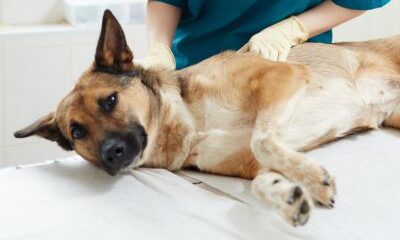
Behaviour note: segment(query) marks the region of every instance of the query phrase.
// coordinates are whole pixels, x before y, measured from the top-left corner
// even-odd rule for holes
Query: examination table
[[[326,145],[306,154],[325,166],[336,179],[338,193],[334,210],[315,208],[307,225],[295,228],[284,222],[274,209],[254,198],[250,191],[250,181],[234,178],[211,175],[189,171],[170,172],[162,169],[138,169],[131,172],[112,177],[78,157],[56,160],[49,160],[39,164],[4,168],[0,170],[0,240],[23,239],[33,240],[92,239],[100,240],[137,239],[263,239],[274,239],[373,240],[400,239],[400,131],[385,129],[354,135]]]

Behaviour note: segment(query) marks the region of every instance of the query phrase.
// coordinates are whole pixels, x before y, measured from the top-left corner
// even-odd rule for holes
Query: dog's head
[[[96,51],[94,64],[82,75],[74,88],[60,103],[56,111],[40,119],[29,126],[14,133],[15,137],[20,138],[36,135],[58,143],[63,148],[67,150],[74,150],[84,158],[101,167],[109,174],[114,175],[127,166],[139,164],[147,145],[147,137],[152,128],[152,123],[159,109],[160,99],[157,87],[158,78],[156,74],[133,64],[133,55],[127,44],[122,28],[111,12],[107,10],[104,14],[101,32]]]

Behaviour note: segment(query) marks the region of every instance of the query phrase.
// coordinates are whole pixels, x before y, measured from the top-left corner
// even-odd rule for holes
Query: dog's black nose
[[[141,125],[134,125],[131,131],[111,132],[107,133],[105,138],[100,144],[100,149],[99,153],[100,157],[100,164],[105,171],[111,175],[116,175],[120,170],[129,166],[146,147],[147,143],[147,135],[144,129]]]
[[[103,149],[104,159],[107,164],[111,165],[115,165],[117,164],[123,159],[125,150],[125,144],[121,141],[116,141],[112,140],[114,141],[109,141],[108,144],[105,145]]]
[[[102,144],[101,149],[101,162],[104,168],[110,175],[114,175],[122,168],[127,166],[131,163],[133,159],[128,155],[132,155],[127,153],[127,146],[124,140],[117,139],[108,139]]]

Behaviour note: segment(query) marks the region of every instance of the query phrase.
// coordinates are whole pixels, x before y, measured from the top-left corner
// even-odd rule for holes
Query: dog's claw
[[[325,180],[324,180],[322,184],[325,186],[330,186],[330,185],[327,179]]]
[[[330,186],[329,179],[330,181],[330,177],[329,174],[326,169],[323,169],[323,170],[325,173],[324,178],[322,184],[322,185],[326,186]]]

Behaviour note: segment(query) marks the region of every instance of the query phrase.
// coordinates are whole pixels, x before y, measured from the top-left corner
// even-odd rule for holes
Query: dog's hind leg
[[[300,184],[292,182],[284,176],[277,172],[270,171],[266,169],[260,171],[254,179],[252,183],[252,191],[255,196],[272,204],[279,209],[282,216],[290,223],[295,226],[305,224],[309,218],[312,207],[312,200],[308,193]]]
[[[279,136],[286,130],[279,127],[282,121],[286,121],[283,115],[287,106],[282,107],[284,108],[274,109],[277,111],[265,110],[258,112],[257,118],[251,141],[251,149],[256,158],[266,170],[279,172],[290,180],[302,184],[311,194],[312,198],[322,205],[328,207],[333,207],[334,202],[335,188],[335,180],[330,176],[326,170],[314,161],[308,158],[302,153],[292,150],[279,140]]]

